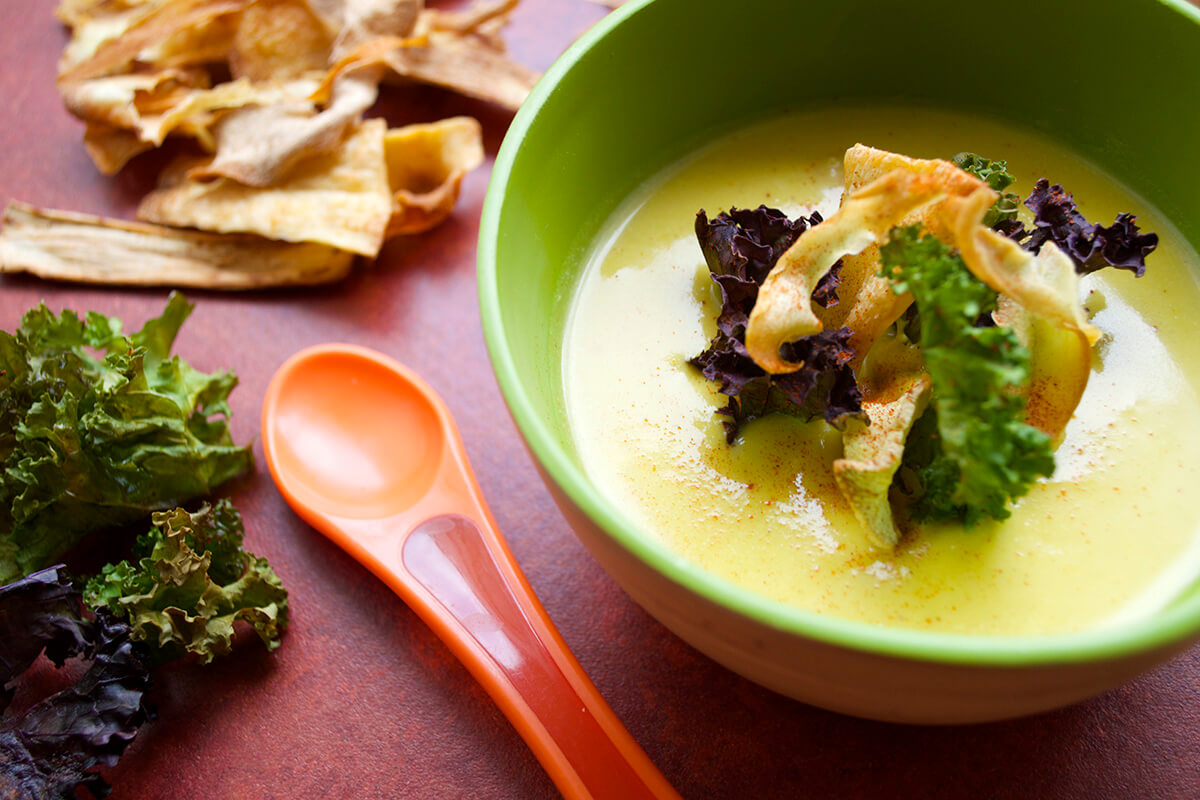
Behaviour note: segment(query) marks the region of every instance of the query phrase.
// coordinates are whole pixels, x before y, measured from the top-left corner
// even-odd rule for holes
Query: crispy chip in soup
[[[898,295],[892,290],[891,281],[880,274],[881,264],[878,245],[874,243],[859,253],[845,255],[840,273],[839,304],[830,308],[815,310],[827,330],[848,326],[853,332],[849,343],[856,353],[855,365],[860,364],[872,345],[883,333],[911,305],[911,295],[906,293]],[[845,197],[892,170],[899,169],[914,175],[930,176],[944,186],[949,194],[967,194],[982,186],[982,182],[947,161],[939,159],[921,159],[859,144],[847,149],[843,159]],[[936,211],[942,204],[934,203],[917,210],[905,218],[900,224],[919,223],[946,242],[948,235]]]

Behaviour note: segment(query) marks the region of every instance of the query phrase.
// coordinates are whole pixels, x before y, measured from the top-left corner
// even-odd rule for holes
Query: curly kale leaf
[[[134,522],[157,509],[169,508],[210,492],[216,486],[248,470],[252,464],[251,450],[234,445],[228,427],[227,397],[237,381],[231,373],[203,374],[169,352],[175,338],[192,307],[181,295],[172,294],[162,315],[128,337],[120,333],[120,322],[92,312],[83,318],[68,310],[57,317],[43,305],[28,312],[15,335],[0,331],[0,581],[8,581],[55,562],[88,532]]]
[[[928,452],[910,473],[933,469],[937,484],[928,487],[914,505],[915,518],[960,519],[968,526],[985,517],[1008,518],[1007,501],[1023,495],[1038,477],[1051,474],[1055,465],[1048,436],[1023,422],[1024,400],[1011,390],[1028,381],[1030,356],[1009,327],[975,325],[977,320],[995,307],[996,293],[973,276],[960,257],[934,237],[922,234],[918,226],[895,228],[881,251],[884,273],[893,278],[895,292],[911,291],[919,311],[921,347],[933,385],[936,435],[925,426],[917,426],[928,440],[918,444],[910,433],[908,446]]]
[[[974,153],[962,152],[953,156],[952,161],[955,165],[983,181],[992,189],[1000,193],[1000,196],[983,218],[983,224],[989,227],[995,226],[999,223],[1015,220],[1018,212],[1019,198],[1016,194],[1004,191],[1014,182],[1014,178],[1008,171],[1007,161],[989,159]]]
[[[83,619],[80,597],[60,568],[54,567],[0,588],[0,640],[7,655],[2,659],[12,678],[26,669],[42,648],[57,665],[69,656],[80,655],[92,662],[74,685],[38,702],[22,714],[0,717],[0,797],[74,800],[79,785],[102,797],[109,788],[96,769],[114,765],[149,715],[142,699],[150,681],[147,667],[129,638],[130,626],[101,612],[94,621]]]
[[[810,225],[822,221],[819,213],[809,219],[799,218],[793,221],[780,211],[761,205],[755,210],[731,208],[710,221],[703,209],[696,215],[695,232],[711,276],[721,291],[722,309],[717,321],[719,331],[727,336],[744,340],[744,332],[760,286],[778,259]]]
[[[1090,223],[1078,210],[1072,196],[1059,185],[1050,185],[1046,178],[1039,180],[1025,204],[1034,214],[1034,226],[1031,231],[1018,221],[1006,222],[996,228],[1029,250],[1037,253],[1046,242],[1052,241],[1073,260],[1078,273],[1087,274],[1109,266],[1132,271],[1138,278],[1144,274],[1146,257],[1157,248],[1158,234],[1140,232],[1133,215],[1120,213],[1109,227]]]
[[[781,255],[810,227],[823,221],[819,213],[791,220],[778,210],[762,206],[753,210],[733,208],[710,221],[703,210],[696,217],[696,235],[713,280],[721,290],[722,307],[717,319],[717,333],[704,352],[689,360],[707,379],[715,382],[730,401],[717,412],[730,418],[724,422],[727,441],[733,442],[743,424],[769,413],[781,412],[807,419],[820,418],[839,426],[847,416],[861,414],[861,395],[849,365],[855,354],[848,346],[849,329],[826,331],[787,345],[788,358],[806,364],[801,370],[783,375],[770,375],[755,364],[744,347],[745,331],[760,286]],[[816,286],[812,300],[823,307],[836,306],[840,261]]]
[[[708,349],[690,361],[709,379],[719,383],[721,392],[731,399],[717,412],[732,418],[726,422],[727,441],[732,442],[742,424],[771,413],[783,413],[809,420],[819,417],[836,426],[841,424],[847,416],[861,413],[861,394],[849,365],[855,354],[846,342],[852,333],[848,327],[808,336],[784,347],[785,358],[805,363],[805,368],[791,373],[772,375],[765,373],[744,352],[735,350],[733,344],[736,340],[718,337]]]
[[[287,620],[287,592],[264,558],[256,557],[242,549],[244,534],[240,515],[228,500],[223,499],[192,514],[181,508],[153,514],[154,528],[138,539],[135,551],[136,563],[125,561],[109,565],[86,585],[85,598],[90,605],[106,607],[132,624],[134,640],[146,642],[156,663],[194,653],[203,664],[232,650],[236,621],[249,624],[270,650],[277,647]]]

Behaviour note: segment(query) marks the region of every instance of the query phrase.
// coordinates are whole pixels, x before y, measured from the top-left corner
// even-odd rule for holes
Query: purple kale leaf
[[[861,414],[861,395],[849,365],[855,353],[847,346],[849,330],[826,331],[784,346],[786,358],[805,364],[798,372],[770,376],[753,362],[744,345],[745,329],[762,283],[781,255],[810,227],[823,221],[819,213],[793,220],[777,210],[764,206],[751,210],[733,208],[710,221],[703,210],[697,215],[696,234],[712,278],[721,289],[722,307],[717,319],[717,333],[706,350],[689,361],[730,399],[717,413],[730,417],[724,422],[727,441],[733,442],[743,424],[768,413],[782,412],[810,419],[821,417],[839,426],[847,415]],[[838,303],[840,261],[820,281],[812,296],[813,302],[826,308]]]
[[[80,785],[101,798],[109,789],[97,769],[115,764],[149,714],[142,700],[149,683],[148,671],[136,646],[129,641],[130,627],[101,611],[95,620],[83,619],[81,600],[59,567],[37,573],[0,589],[0,620],[4,620],[4,653],[13,653],[12,647],[25,638],[41,641],[52,660],[78,654],[91,661],[87,670],[74,685],[38,702],[22,714],[0,717],[0,797],[73,800]],[[5,657],[6,668],[24,672],[30,644],[20,644],[20,660]],[[46,638],[46,631],[57,632]]]
[[[7,708],[13,694],[11,684],[15,678],[29,668],[43,651],[56,666],[62,666],[65,660],[86,650],[92,634],[92,624],[80,617],[80,595],[72,588],[61,567],[52,567],[32,574],[0,588],[0,712]]]
[[[1132,214],[1120,213],[1110,227],[1089,223],[1078,210],[1071,194],[1065,192],[1061,185],[1050,185],[1047,179],[1040,179],[1024,204],[1034,213],[1034,227],[1029,231],[1021,222],[1013,220],[1002,221],[995,226],[997,230],[1022,244],[1027,250],[1038,252],[1047,241],[1052,241],[1075,262],[1077,273],[1087,274],[1108,266],[1129,270],[1139,277],[1144,274],[1146,257],[1158,246],[1158,236],[1153,233],[1141,233]]]
[[[823,331],[784,345],[781,349],[784,359],[805,365],[801,370],[773,377],[775,383],[793,406],[802,409],[806,418],[821,416],[831,425],[840,426],[848,416],[859,415],[862,411],[862,396],[850,365],[856,353],[847,343],[852,334],[851,328],[843,327],[838,329]]]
[[[820,213],[793,221],[780,211],[762,205],[754,210],[732,208],[710,221],[702,209],[696,216],[695,231],[712,279],[721,288],[722,310],[717,320],[718,330],[728,336],[743,339],[748,317],[757,297],[758,289],[777,260],[808,227],[821,221]]]
[[[827,273],[820,278],[811,296],[812,302],[823,308],[832,308],[840,302],[837,291],[841,283],[841,271],[843,267],[843,261],[839,258]]]

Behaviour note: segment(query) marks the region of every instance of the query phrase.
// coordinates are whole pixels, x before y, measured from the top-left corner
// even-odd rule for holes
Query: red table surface
[[[579,544],[544,488],[504,406],[485,352],[476,298],[475,243],[488,165],[468,176],[458,209],[433,233],[388,244],[378,261],[331,288],[240,294],[189,292],[196,306],[176,349],[200,369],[232,368],[242,381],[232,396],[234,437],[256,443],[256,471],[228,490],[246,518],[248,548],[269,558],[291,592],[291,624],[278,651],[270,656],[253,640],[212,667],[178,664],[158,671],[151,697],[158,711],[110,774],[116,800],[164,798],[552,798],[557,791],[505,718],[435,636],[375,578],[294,515],[270,482],[258,440],[260,407],[268,379],[289,354],[310,345],[337,340],[375,347],[416,369],[442,394],[458,421],[481,487],[531,584],[577,657],[632,734],[685,798],[1199,798],[1200,789],[1200,647],[1112,693],[1065,710],[1011,722],[954,728],[924,728],[875,723],[829,713],[776,695],[718,666],[667,631],[628,598]],[[63,109],[54,85],[55,64],[67,36],[52,15],[55,0],[5,0],[0,37],[0,92],[6,113],[0,125],[0,199],[130,218],[162,159],[144,156],[114,179],[98,175],[81,146],[82,126]],[[119,315],[131,330],[161,310],[167,291],[88,288],[21,278],[0,278],[0,326],[12,331],[25,309],[37,303]],[[506,33],[511,50],[523,62],[542,70],[606,10],[585,0],[524,0]],[[490,163],[511,118],[498,110],[432,89],[388,92],[376,110],[395,125],[467,112],[482,120]]]

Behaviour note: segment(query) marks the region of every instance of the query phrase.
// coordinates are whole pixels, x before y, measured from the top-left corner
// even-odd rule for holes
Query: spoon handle
[[[392,576],[404,586],[395,586],[412,606],[476,677],[523,737],[565,797],[621,800],[679,797],[620,722],[569,651],[495,531],[459,514],[440,514],[417,525],[403,541],[398,565],[380,565],[406,574]]]

